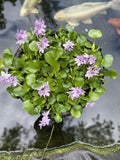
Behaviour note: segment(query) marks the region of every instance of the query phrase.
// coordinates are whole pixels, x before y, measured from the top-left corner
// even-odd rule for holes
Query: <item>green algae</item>
[[[113,156],[115,152],[116,153],[119,149],[120,151],[120,145],[112,145],[104,147],[100,147],[92,146],[87,144],[79,143],[75,142],[77,143],[73,143],[69,145],[58,147],[60,148],[51,149],[47,150],[45,155],[47,160],[48,159],[52,158],[51,157],[51,156],[56,155],[60,155],[58,156],[70,153],[72,151],[79,150],[77,149],[81,150],[80,149],[88,150],[97,154],[104,156],[110,155]],[[34,156],[35,158],[40,160],[41,157],[43,153],[43,150],[37,150],[33,149],[35,150],[26,150],[22,152],[0,152],[0,160],[27,160],[25,159],[29,160],[33,160]]]

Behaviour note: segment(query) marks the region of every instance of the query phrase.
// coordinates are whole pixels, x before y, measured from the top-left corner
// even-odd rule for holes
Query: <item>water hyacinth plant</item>
[[[105,92],[105,88],[100,83],[106,81],[105,76],[109,76],[114,80],[117,76],[116,70],[110,69],[106,69],[112,65],[113,59],[112,55],[107,54],[103,57],[101,53],[101,47],[95,43],[96,38],[100,38],[102,35],[101,31],[92,29],[88,33],[89,37],[94,38],[92,43],[88,40],[87,36],[83,34],[79,34],[73,30],[72,26],[66,24],[66,29],[62,30],[62,26],[54,32],[46,28],[44,21],[41,19],[35,21],[34,27],[29,31],[17,30],[16,37],[17,42],[15,43],[20,45],[20,55],[13,55],[11,50],[8,48],[3,51],[3,58],[0,58],[0,81],[3,85],[7,86],[7,91],[15,98],[20,98],[23,102],[23,109],[27,111],[30,115],[41,114],[43,119],[40,122],[40,129],[44,126],[49,125],[50,119],[54,119],[58,123],[62,121],[62,117],[64,113],[69,112],[73,117],[78,118],[82,115],[83,107],[92,107],[95,103],[94,101],[98,100],[100,95]],[[6,72],[5,68],[9,68]]]

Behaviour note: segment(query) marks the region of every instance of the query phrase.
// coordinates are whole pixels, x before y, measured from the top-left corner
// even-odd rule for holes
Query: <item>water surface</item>
[[[87,34],[86,29],[99,29],[103,32],[103,37],[97,40],[102,48],[103,55],[106,54],[112,54],[114,58],[112,69],[115,69],[118,73],[118,78],[115,80],[108,79],[108,82],[104,84],[106,91],[104,95],[102,95],[93,108],[85,108],[82,115],[81,119],[75,119],[70,116],[64,117],[63,123],[59,124],[55,124],[55,129],[52,140],[49,147],[56,147],[76,141],[81,141],[90,144],[98,146],[104,146],[115,143],[118,143],[120,139],[120,95],[119,97],[120,89],[120,35],[118,35],[114,27],[107,22],[109,18],[116,18],[120,16],[120,11],[108,9],[106,15],[100,14],[97,15],[92,18],[93,24],[88,25],[82,23],[74,29],[79,33]],[[50,133],[52,124],[49,126],[39,130],[38,121],[39,115],[33,116],[28,115],[22,108],[22,104],[21,100],[13,99],[7,92],[3,86],[0,86],[0,151],[9,151],[20,150],[28,148],[36,148],[40,149],[45,147]],[[42,18],[45,20],[47,27],[53,30],[60,27],[61,23],[62,24],[66,25],[66,23],[59,22],[54,20],[53,17],[56,12],[61,9],[69,6],[79,4],[85,2],[90,2],[83,0],[71,0],[67,1],[63,0],[45,0],[40,4],[36,7],[41,11],[38,15],[31,14],[26,17],[20,17],[19,14],[21,6],[23,2],[22,0],[2,0],[0,3],[0,56],[2,56],[2,53],[5,48],[11,48],[14,54],[18,47],[15,43],[14,37],[16,33],[17,28],[29,30],[28,29],[35,24],[34,23],[35,19]]]

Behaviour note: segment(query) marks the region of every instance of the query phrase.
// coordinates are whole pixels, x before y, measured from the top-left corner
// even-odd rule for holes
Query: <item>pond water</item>
[[[57,147],[77,141],[83,142],[97,146],[104,146],[112,144],[119,144],[120,140],[120,86],[120,35],[117,35],[116,28],[107,22],[110,18],[120,18],[120,11],[108,9],[106,15],[102,14],[98,14],[93,17],[92,16],[93,24],[84,24],[82,23],[74,29],[79,33],[87,34],[86,29],[100,29],[103,34],[102,38],[98,39],[100,45],[103,49],[102,51],[103,55],[106,54],[112,54],[114,58],[112,68],[116,70],[118,74],[117,80],[108,79],[108,82],[104,84],[106,90],[105,94],[101,96],[94,107],[90,108],[85,108],[82,115],[81,119],[75,119],[70,116],[64,117],[63,123],[59,124],[55,124],[55,128],[51,142],[49,147]],[[25,149],[30,148],[35,148],[40,149],[44,148],[47,142],[51,129],[51,125],[40,130],[38,124],[39,116],[32,116],[28,115],[26,111],[23,110],[21,100],[15,99],[12,98],[3,86],[0,86],[0,151],[12,151]],[[59,28],[61,24],[65,25],[67,23],[63,22],[55,21],[53,18],[54,14],[59,10],[69,6],[79,4],[85,2],[89,2],[89,0],[71,0],[67,1],[63,0],[43,0],[43,2],[37,6],[40,12],[38,15],[30,14],[25,17],[20,17],[20,9],[23,3],[23,0],[1,0],[0,3],[0,55],[2,58],[2,53],[5,48],[11,48],[14,54],[18,46],[14,43],[16,42],[14,37],[16,33],[17,28],[26,30],[33,26],[35,20],[41,17],[45,20],[47,27],[53,30]]]

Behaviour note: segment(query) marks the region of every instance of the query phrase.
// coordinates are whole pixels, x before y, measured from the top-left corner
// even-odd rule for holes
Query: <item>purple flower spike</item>
[[[25,41],[28,35],[27,36],[26,31],[22,30],[19,31],[17,28],[16,38],[17,40],[16,44],[20,44],[20,45],[25,43]]]
[[[97,58],[92,55],[90,55],[89,57],[89,61],[88,59],[89,64],[94,64],[96,60],[96,59]]]
[[[50,120],[48,116],[49,114],[49,112],[43,112],[42,115],[43,115],[42,119],[39,124],[40,128],[41,130],[43,126],[49,125]]]
[[[97,76],[101,68],[97,68],[97,66],[95,65],[91,65],[93,66],[90,66],[87,68],[88,70],[85,75],[85,77],[88,77],[88,79],[94,77],[92,76]]]
[[[89,107],[87,106],[92,107],[96,104],[93,102],[87,102],[86,107]]]
[[[48,96],[51,94],[49,93],[51,90],[50,91],[48,83],[49,82],[45,83],[38,89],[38,93],[40,97],[44,96],[42,97]]]
[[[18,79],[17,81],[16,76],[12,76],[11,74],[6,73],[2,71],[1,70],[0,82],[4,85],[10,86],[13,85],[15,87],[18,83]]]
[[[43,20],[41,19],[37,20],[36,19],[34,26],[35,24],[34,31],[33,30],[34,34],[38,35],[36,36],[41,35],[45,35],[45,31],[46,25],[45,25]]]
[[[63,45],[65,49],[66,50],[71,51],[74,45],[69,39],[64,45],[63,43]]]
[[[14,87],[18,84],[18,80],[17,80],[16,76],[11,76],[10,79],[11,83]]]
[[[77,88],[73,87],[69,90],[73,90],[68,92],[67,92],[73,101],[74,98],[78,98],[80,95],[84,95],[85,91],[82,89],[80,88],[82,87],[75,87]]]
[[[47,49],[48,45],[49,47],[49,42],[47,38],[45,37],[41,37],[43,38],[39,39],[40,43],[37,44],[39,49],[39,52],[44,53],[44,50]]]
[[[89,55],[85,53],[83,55],[79,56],[76,57],[75,60],[78,66],[82,65],[83,64],[94,64],[96,61],[96,57],[92,56],[94,55]]]

